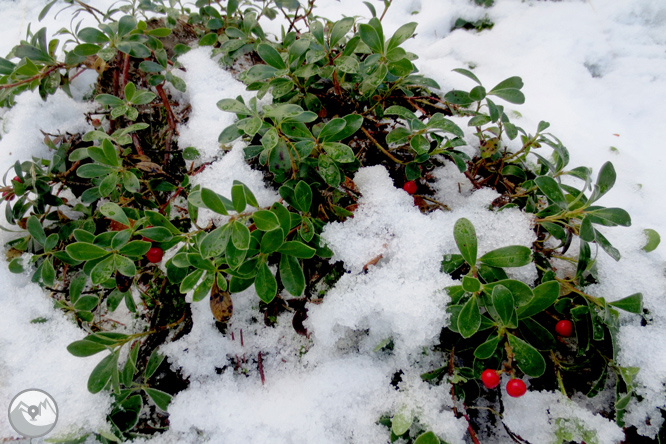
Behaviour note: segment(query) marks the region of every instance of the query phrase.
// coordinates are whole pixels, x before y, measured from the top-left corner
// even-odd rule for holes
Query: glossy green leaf
[[[287,67],[279,52],[272,46],[268,44],[264,43],[260,43],[257,47],[257,53],[262,59],[265,62],[269,65],[277,69],[286,69]]]
[[[599,209],[589,210],[586,213],[592,223],[595,223],[607,226],[616,226],[618,225],[626,227],[631,226],[631,217],[624,209],[618,208],[601,208]]]
[[[253,115],[253,112],[245,105],[239,101],[234,99],[223,99],[217,102],[217,106],[220,110],[237,114],[244,115]]]
[[[148,379],[154,375],[157,370],[164,360],[165,356],[161,354],[155,349],[151,354],[151,355],[146,365],[145,375],[145,379]]]
[[[38,218],[34,216],[30,216],[27,221],[26,224],[28,230],[31,235],[40,245],[45,245],[47,237],[41,223]]]
[[[136,275],[137,271],[136,267],[133,261],[128,258],[121,255],[115,255],[115,267],[121,274],[129,277],[133,277]]]
[[[516,328],[518,324],[517,316],[515,306],[514,298],[511,292],[507,288],[502,285],[497,285],[493,288],[492,295],[492,303],[494,310],[496,313],[503,326],[511,328]]]
[[[472,296],[465,304],[459,314],[457,320],[457,327],[461,335],[465,338],[469,338],[479,329],[481,322],[481,317],[476,296]]]
[[[88,380],[87,387],[90,392],[94,394],[100,392],[107,384],[111,378],[113,370],[117,371],[117,363],[119,354],[119,350],[110,354],[101,360],[93,370],[90,375]]]
[[[146,393],[159,409],[163,411],[167,411],[168,406],[172,399],[171,395],[165,392],[152,388],[144,388],[145,393]]]
[[[391,429],[392,433],[396,436],[400,436],[406,433],[410,428],[413,422],[414,416],[411,409],[407,407],[403,407],[396,412],[392,418],[391,425]]]
[[[220,195],[213,191],[207,188],[201,188],[201,199],[207,208],[219,214],[228,215],[228,213],[223,201]]]
[[[414,444],[440,444],[441,442],[440,440],[434,432],[430,431],[428,431],[418,436],[414,442]]]
[[[232,195],[232,201],[235,211],[240,214],[244,211],[247,206],[247,202],[244,191],[243,186],[239,184],[232,185],[231,197]]]
[[[488,359],[494,354],[496,349],[499,344],[500,338],[496,333],[493,333],[488,340],[481,344],[476,348],[474,352],[474,356],[478,359]]]
[[[104,259],[95,265],[90,274],[91,280],[93,284],[100,284],[106,281],[111,277],[115,270],[115,264],[114,255],[110,255],[110,256]]]
[[[631,295],[613,302],[611,302],[608,304],[631,313],[639,314],[643,314],[643,297],[642,293],[636,293]]]
[[[262,262],[259,266],[255,280],[255,288],[260,299],[266,303],[270,303],[275,298],[277,291],[277,281],[265,262]]]
[[[119,251],[120,254],[133,257],[137,257],[144,256],[149,250],[152,246],[150,242],[140,241],[132,241],[122,247]]]
[[[297,241],[286,241],[278,250],[279,252],[288,255],[295,256],[293,257],[308,259],[313,257],[316,251],[317,250],[301,242]]]
[[[479,258],[479,261],[493,267],[503,268],[514,267],[520,267],[529,264],[531,261],[531,251],[529,248],[522,246],[515,245],[498,248],[485,254]]]
[[[279,268],[281,281],[287,291],[294,296],[299,297],[302,295],[306,285],[304,273],[299,261],[296,257],[290,255],[282,254],[280,259]]]
[[[84,339],[85,340],[81,340],[73,342],[67,346],[67,350],[73,355],[77,357],[84,357],[91,356],[102,351],[108,349],[105,345],[94,342],[89,341]]]
[[[387,46],[387,52],[397,47],[412,36],[418,24],[415,22],[411,22],[401,26],[393,35],[389,40]]]
[[[110,253],[106,250],[90,243],[79,242],[67,245],[66,250],[70,257],[76,260],[85,261],[97,259],[107,255]]]
[[[548,176],[538,176],[534,180],[540,191],[557,206],[563,209],[568,209],[568,203],[561,189],[559,184],[552,178]]]
[[[122,208],[115,203],[111,202],[106,202],[108,203],[103,204],[99,209],[102,214],[108,218],[128,227],[130,226],[129,220]]]
[[[539,313],[552,305],[556,301],[559,296],[560,286],[557,281],[548,281],[534,288],[533,291],[534,296],[526,305],[520,306],[517,311],[519,319],[527,318]]]
[[[312,202],[312,191],[310,186],[304,181],[299,181],[294,189],[294,203],[298,210],[304,213],[308,213],[310,209]]]
[[[271,231],[280,226],[279,221],[277,217],[273,212],[266,210],[259,210],[254,212],[252,216],[255,224],[258,229],[262,231]]]
[[[459,218],[454,225],[454,239],[462,255],[467,263],[472,266],[476,266],[477,250],[477,239],[474,227],[468,219],[464,218]]]
[[[245,225],[237,221],[233,223],[231,230],[231,239],[235,247],[240,250],[246,250],[249,248],[250,240],[250,231]]]
[[[539,377],[545,373],[545,360],[539,351],[529,344],[521,339],[507,332],[509,343],[513,350],[518,367],[527,375],[531,377]]]
[[[359,34],[363,42],[375,53],[379,54],[383,53],[383,49],[384,43],[380,38],[375,28],[370,25],[366,24],[360,24],[359,27]]]
[[[602,166],[598,175],[594,190],[590,198],[590,202],[594,202],[600,198],[604,195],[614,186],[616,179],[616,173],[613,166],[611,162],[606,162]]]
[[[474,293],[478,292],[481,288],[481,284],[479,280],[473,277],[469,276],[464,276],[462,280],[462,286],[465,291],[469,292]]]

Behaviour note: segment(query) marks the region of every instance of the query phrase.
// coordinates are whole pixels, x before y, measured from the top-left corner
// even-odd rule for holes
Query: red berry
[[[522,380],[518,379],[512,379],[507,383],[506,390],[508,394],[512,397],[519,397],[523,396],[526,392],[526,385]]]
[[[415,182],[413,181],[409,181],[404,184],[403,189],[409,194],[415,194],[417,190],[417,186]]]
[[[569,337],[572,335],[573,331],[573,324],[571,321],[567,320],[561,320],[556,324],[555,329],[556,333],[560,336],[565,337]]]
[[[488,389],[492,389],[498,386],[500,382],[500,378],[496,370],[487,369],[482,372],[481,379],[483,383]]]
[[[151,247],[146,254],[146,258],[152,263],[158,263],[162,261],[163,255],[164,253],[162,249],[158,247]]]
[[[16,181],[17,182],[22,183],[22,180],[17,176],[15,176],[12,180],[12,181]]]

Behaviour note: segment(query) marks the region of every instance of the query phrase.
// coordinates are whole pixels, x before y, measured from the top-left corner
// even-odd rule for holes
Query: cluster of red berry
[[[161,248],[153,246],[148,251],[146,254],[146,257],[150,263],[157,263],[161,262],[164,254],[164,252]],[[143,236],[142,239],[143,241],[152,242],[152,240]],[[152,228],[152,226],[149,226],[145,228]]]
[[[500,381],[500,372],[492,369],[487,369],[482,372],[481,378],[483,385],[489,389],[493,389],[499,385]],[[508,395],[514,397],[521,397],[526,393],[527,389],[525,383],[519,379],[512,378],[506,385],[506,390]],[[555,330],[558,335],[562,337],[570,337],[573,333],[573,323],[568,320],[561,320],[555,325]]]

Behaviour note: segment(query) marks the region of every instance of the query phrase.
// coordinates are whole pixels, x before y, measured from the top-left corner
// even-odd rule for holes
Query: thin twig
[[[41,79],[57,69],[63,68],[67,65],[61,64],[57,64],[45,71],[37,74],[31,77],[14,83],[8,84],[0,85],[0,89],[6,89],[11,88],[16,86],[20,86],[31,82],[37,79]]]
[[[379,149],[386,155],[395,162],[404,165],[405,163],[391,154],[390,152],[380,145],[377,141],[368,131],[368,130],[362,127],[363,128],[361,128],[365,135],[373,142],[375,146]]]
[[[262,387],[265,383],[265,377],[263,369],[263,363],[262,354],[260,351],[258,354],[258,369],[260,374],[262,385]]]

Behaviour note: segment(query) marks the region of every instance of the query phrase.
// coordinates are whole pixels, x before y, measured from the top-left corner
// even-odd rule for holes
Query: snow
[[[190,379],[190,387],[177,395],[169,408],[170,431],[148,440],[153,443],[209,442],[384,442],[389,432],[376,423],[381,415],[395,413],[406,404],[427,427],[452,444],[465,442],[467,422],[454,418],[448,383],[435,387],[421,381],[418,374],[445,365],[440,355],[422,353],[438,341],[440,328],[447,323],[445,287],[456,283],[439,271],[442,255],[456,252],[451,230],[457,218],[466,217],[474,224],[479,238],[479,256],[494,248],[513,244],[530,246],[534,239],[531,217],[511,208],[497,213],[488,209],[497,194],[489,189],[474,191],[468,181],[452,164],[433,171],[435,197],[452,211],[420,214],[411,197],[394,185],[383,167],[362,168],[353,179],[363,195],[353,218],[326,226],[323,236],[346,272],[319,305],[309,304],[308,339],[294,333],[289,312],[278,316],[276,327],[263,326],[254,287],[233,296],[235,312],[226,336],[217,331],[206,300],[192,304],[193,329],[186,337],[161,347],[172,367]],[[533,134],[540,120],[551,122],[550,130],[570,149],[571,167],[586,165],[596,172],[609,159],[618,173],[617,183],[599,204],[624,208],[632,215],[632,227],[601,230],[624,256],[618,263],[601,251],[596,259],[600,281],[586,290],[611,301],[642,291],[652,324],[641,328],[639,316],[622,313],[618,365],[640,367],[635,388],[643,401],[630,403],[624,420],[646,436],[654,436],[662,420],[658,408],[665,408],[666,360],[666,246],[646,254],[644,228],[653,228],[666,237],[663,204],[665,153],[660,132],[666,114],[661,104],[666,103],[666,3],[660,0],[542,1],[503,0],[486,10],[467,0],[408,0],[392,4],[383,21],[387,37],[406,21],[418,21],[417,36],[403,45],[421,58],[415,62],[422,73],[438,81],[443,90],[472,88],[474,82],[450,70],[471,67],[487,88],[514,74],[522,77],[527,101],[521,106],[504,103],[514,122]],[[110,402],[108,395],[87,393],[85,380],[100,358],[75,358],[66,351],[67,344],[86,335],[67,316],[54,309],[48,297],[24,275],[12,275],[0,259],[0,279],[6,286],[0,296],[0,356],[0,398],[9,402],[16,393],[31,387],[44,389],[56,399],[61,412],[53,437],[105,429]],[[202,155],[195,164],[216,161],[192,180],[228,197],[234,179],[246,183],[264,208],[280,198],[243,160],[242,144],[236,141],[226,153],[217,143],[218,134],[236,118],[216,108],[219,99],[254,95],[210,58],[210,48],[197,48],[180,57],[188,90],[177,97],[193,107],[188,121],[179,124],[179,147],[195,146]],[[82,117],[95,106],[83,100],[94,78],[88,73],[75,79],[73,100],[60,91],[44,102],[37,93],[22,93],[13,109],[0,111],[0,174],[20,159],[49,156],[41,132],[84,132],[91,129]],[[592,433],[600,444],[621,442],[622,430],[598,414],[593,404],[568,400],[558,393],[529,391],[520,399],[505,397],[505,421],[511,430],[531,442],[552,443],[559,427],[592,444],[582,433]],[[0,56],[5,54],[24,36],[28,23],[54,31],[69,24],[71,9],[53,19],[58,3],[40,26],[37,19],[43,0],[1,1],[0,13],[6,25],[0,32]],[[362,1],[318,0],[316,14],[333,19],[346,15],[370,16]],[[496,25],[481,33],[449,29],[458,17],[473,21],[487,16]],[[530,282],[537,276],[533,265],[509,270],[511,277]],[[398,391],[389,384],[397,370],[405,372]],[[395,345],[391,353],[374,349],[389,337]],[[16,436],[2,416],[0,437]],[[280,35],[280,20],[264,23],[276,35]],[[257,366],[260,352],[266,381],[263,386]],[[202,209],[200,224],[218,217]],[[105,10],[111,1],[95,0],[90,4]],[[115,316],[128,317],[122,303]],[[45,323],[29,323],[38,316],[48,319]],[[2,244],[14,237],[3,231]],[[373,2],[381,14],[382,2]],[[364,266],[381,255],[375,265]],[[463,148],[472,155],[475,146]]]

